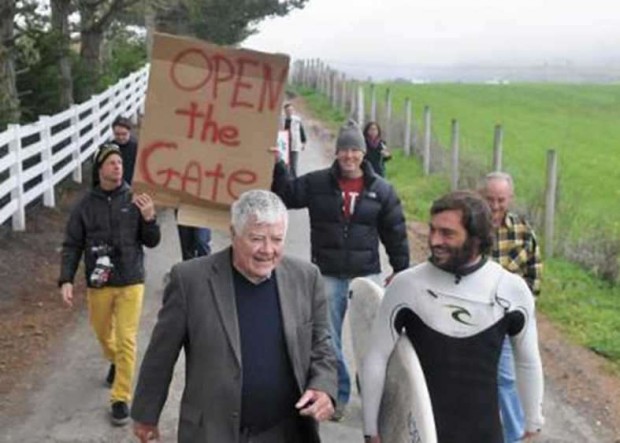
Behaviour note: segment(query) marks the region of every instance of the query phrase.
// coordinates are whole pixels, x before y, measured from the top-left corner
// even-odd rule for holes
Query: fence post
[[[51,135],[50,116],[43,115],[39,117],[38,123],[41,128],[41,141],[42,145],[41,160],[46,166],[42,174],[42,178],[45,185],[45,189],[43,192],[43,204],[47,207],[55,207],[55,200],[53,178],[52,150],[51,139]]]
[[[377,121],[377,110],[376,89],[376,85],[371,83],[370,88],[371,100],[370,107],[371,105],[370,112],[370,120],[373,121]]]
[[[329,73],[329,103],[333,109],[336,107],[336,74],[334,70],[330,70]]]
[[[132,105],[131,110],[131,114],[130,118],[134,126],[134,127],[138,125],[139,121],[139,105]],[[137,76],[132,86],[136,91],[140,91],[141,89],[141,82],[142,82],[141,78]]]
[[[317,59],[316,61],[314,73],[314,89],[316,92],[320,92],[320,74],[321,64],[320,60]]]
[[[16,231],[23,231],[26,229],[25,212],[25,206],[23,196],[24,192],[23,185],[23,167],[21,155],[22,148],[21,143],[20,125],[16,124],[8,124],[7,129],[12,132],[12,138],[8,145],[9,153],[12,153],[15,159],[10,168],[10,176],[15,177],[16,179],[15,187],[11,191],[11,200],[17,200],[17,207],[12,216],[12,228]]]
[[[494,131],[493,156],[493,171],[502,171],[502,161],[503,139],[503,128],[501,124],[496,124]]]
[[[452,152],[451,165],[451,190],[454,191],[458,189],[459,175],[459,124],[457,120],[453,118],[452,122],[451,137],[451,148]]]
[[[299,84],[300,86],[305,88],[307,83],[307,61],[305,60],[301,60],[300,63],[300,75],[299,79],[300,83]]]
[[[357,82],[353,80],[351,81],[350,92],[350,100],[349,115],[354,117],[355,113],[356,107],[357,89],[356,91]]]
[[[342,111],[346,114],[347,98],[347,80],[345,74],[342,74],[341,85],[340,107]]]
[[[137,125],[141,127],[142,118],[145,112],[146,92],[148,85],[148,81],[149,75],[148,70],[145,70],[141,78],[140,95],[139,102],[136,108],[136,117]]]
[[[424,107],[424,131],[423,154],[423,166],[424,174],[426,175],[430,174],[430,168],[431,128],[432,121],[431,118],[431,110],[428,105]]]
[[[545,229],[544,234],[545,254],[545,258],[550,259],[554,253],[554,232],[557,180],[557,155],[555,150],[547,150],[547,181],[545,197]]]
[[[82,165],[80,159],[81,155],[81,148],[79,140],[79,118],[78,105],[71,105],[71,122],[72,132],[71,137],[72,155],[72,159],[75,163],[75,167],[72,174],[72,178],[74,182],[81,183],[82,181]]]
[[[405,128],[403,150],[404,148],[404,153],[407,157],[411,156],[411,101],[408,97],[405,102]]]
[[[385,129],[387,142],[390,143],[392,142],[391,138],[392,132],[391,128],[392,114],[392,92],[390,88],[386,89],[385,106]]]
[[[363,127],[364,123],[364,109],[365,105],[364,98],[364,92],[363,85],[359,83],[357,90],[357,121],[360,128]]]

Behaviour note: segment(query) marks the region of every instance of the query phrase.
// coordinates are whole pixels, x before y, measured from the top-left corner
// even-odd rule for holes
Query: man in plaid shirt
[[[513,180],[510,175],[502,172],[494,172],[486,175],[483,193],[492,210],[493,224],[496,229],[492,251],[492,259],[500,264],[509,271],[523,277],[533,294],[538,295],[540,291],[540,283],[542,268],[540,253],[535,234],[530,226],[522,217],[508,211],[514,196]],[[510,342],[506,339],[500,358],[498,379],[500,408],[504,432],[504,442],[509,443],[520,441],[524,433],[524,415],[515,385],[515,374],[513,353]]]

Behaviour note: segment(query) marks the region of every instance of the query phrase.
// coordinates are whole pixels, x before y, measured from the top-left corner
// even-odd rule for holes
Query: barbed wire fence
[[[379,121],[392,148],[400,148],[407,157],[414,156],[419,158],[425,175],[442,174],[449,180],[451,189],[478,189],[482,179],[488,172],[504,170],[503,150],[504,146],[504,126],[500,124],[492,125],[493,135],[492,158],[487,158],[474,149],[466,149],[472,146],[458,120],[454,118],[450,124],[450,140],[442,143],[434,126],[432,107],[425,105],[420,115],[414,115],[412,97],[406,97],[402,108],[395,110],[393,92],[388,86],[383,97],[379,97],[379,87],[370,81],[361,81],[350,77],[318,59],[294,61],[291,72],[291,82],[294,86],[313,90],[326,97],[332,106],[362,125],[369,121]],[[543,251],[545,258],[561,256],[579,264],[607,280],[618,281],[619,273],[620,241],[608,238],[604,239],[595,231],[576,240],[568,240],[566,232],[556,232],[557,218],[557,197],[561,193],[558,166],[558,155],[556,149],[547,149],[546,156],[545,185],[530,201],[519,201],[519,212],[523,213],[542,237],[544,244]]]

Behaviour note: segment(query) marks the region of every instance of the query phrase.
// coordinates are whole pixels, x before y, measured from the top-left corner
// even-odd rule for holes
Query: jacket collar
[[[91,189],[91,193],[96,196],[102,198],[107,198],[108,196],[115,197],[119,195],[130,191],[130,187],[127,183],[123,181],[123,183],[109,194],[102,190],[99,184],[95,186],[95,187]]]

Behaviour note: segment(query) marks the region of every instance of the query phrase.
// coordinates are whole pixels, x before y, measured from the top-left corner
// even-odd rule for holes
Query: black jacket
[[[130,185],[132,184],[133,179],[138,147],[137,142],[132,136],[126,144],[120,144],[117,142],[115,142],[120,148],[123,161],[123,173],[124,181]]]
[[[374,170],[380,177],[385,177],[385,162],[389,160],[392,157],[384,157],[383,151],[387,149],[385,143],[382,139],[376,148],[373,148],[366,139],[366,153],[364,159],[370,163]]]
[[[59,284],[73,281],[83,251],[87,284],[94,268],[97,257],[92,247],[106,245],[111,247],[110,258],[114,266],[108,286],[125,286],[144,282],[144,255],[142,246],[153,247],[157,246],[160,240],[160,229],[156,221],[145,222],[139,210],[132,202],[132,194],[129,186],[125,183],[108,195],[97,186],[86,193],[71,211],[62,248],[62,258]]]
[[[372,167],[364,160],[362,167],[364,174],[364,190],[355,207],[355,211],[348,221],[343,215],[343,198],[338,182],[340,171],[337,161],[329,168],[312,172],[293,180],[289,179],[286,168],[281,161],[275,165],[272,186],[272,190],[280,196],[289,209],[308,208],[310,217],[312,262],[316,264],[324,275],[347,278],[380,273],[379,240],[384,244],[394,271],[399,272],[409,266],[409,252],[405,220],[400,201],[391,185],[373,172]]]

